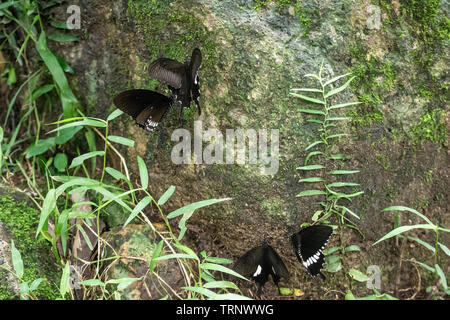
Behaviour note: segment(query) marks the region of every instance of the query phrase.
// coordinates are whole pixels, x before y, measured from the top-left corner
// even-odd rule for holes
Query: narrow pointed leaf
[[[290,95],[301,98],[301,99],[314,103],[324,105],[325,103],[321,100],[314,98],[309,97],[301,94],[293,93],[291,91]]]

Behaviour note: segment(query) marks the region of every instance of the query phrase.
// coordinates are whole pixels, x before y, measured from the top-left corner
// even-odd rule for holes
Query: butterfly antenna
[[[256,293],[258,297],[259,299],[262,293],[262,285],[259,283],[257,283],[258,289],[257,288],[257,293]]]
[[[321,272],[319,270],[319,274],[323,281],[324,280],[326,279],[325,275]]]

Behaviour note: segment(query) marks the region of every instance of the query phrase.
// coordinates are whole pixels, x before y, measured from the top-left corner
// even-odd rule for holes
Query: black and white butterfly
[[[122,92],[114,98],[114,105],[121,110],[134,118],[138,126],[150,132],[152,132],[160,123],[169,109],[171,104],[171,99],[164,95],[154,91],[139,89],[134,89]]]
[[[281,278],[289,279],[289,273],[281,258],[275,250],[264,240],[261,245],[252,249],[247,252],[237,260],[233,267],[233,270],[248,278],[252,278],[258,285],[257,295],[260,296],[264,285],[268,280],[270,274],[279,291],[278,281],[279,282]]]
[[[331,236],[332,232],[332,228],[324,225],[316,225],[303,228],[299,232],[292,234],[290,238],[295,253],[298,259],[303,265],[311,276],[320,275],[324,280],[325,278],[324,274],[320,271],[324,262],[324,256],[323,251]]]
[[[191,58],[187,57],[184,64],[168,58],[160,58],[152,62],[149,67],[148,70],[150,77],[167,84],[172,93],[174,100],[178,102],[180,106],[180,119],[182,115],[183,108],[190,108],[191,101],[194,101],[200,115],[201,111],[199,101],[200,93],[198,71],[202,61],[202,56],[199,48],[194,48]]]

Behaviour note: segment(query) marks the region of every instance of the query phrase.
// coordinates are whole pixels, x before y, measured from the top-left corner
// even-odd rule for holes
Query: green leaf
[[[319,151],[313,151],[309,153],[305,159],[304,165],[306,166],[307,165],[309,160],[312,156],[319,155],[323,155],[323,152]]]
[[[298,109],[298,113],[299,112],[310,114],[321,115],[325,115],[325,112],[321,110],[311,109]]]
[[[117,143],[130,147],[134,147],[134,141],[130,139],[123,137],[119,136],[109,135],[107,139],[112,142]]]
[[[20,253],[15,246],[13,240],[11,240],[11,246],[12,262],[14,270],[16,274],[19,279],[23,279],[22,278],[24,274],[24,267],[22,258]]]
[[[217,294],[214,292],[208,289],[200,287],[195,287],[190,286],[186,287],[182,287],[182,289],[194,292],[205,296],[212,299],[216,298]]]
[[[91,152],[97,151],[94,131],[89,128],[87,128],[87,129],[85,132],[85,138],[88,144],[89,150]],[[97,157],[92,157],[91,160],[91,169],[93,176],[95,173]]]
[[[351,82],[355,77],[356,76],[354,76],[350,78],[345,84],[340,87],[334,89],[325,94],[325,98],[327,98],[340,92],[346,89]]]
[[[213,282],[209,282],[203,285],[204,288],[212,289],[217,288],[229,288],[239,290],[239,288],[233,283],[229,281],[211,281]]]
[[[113,120],[123,114],[123,111],[119,109],[117,109],[113,111],[107,118],[107,120],[108,122]]]
[[[44,153],[51,148],[55,146],[55,138],[54,137],[50,138],[41,140],[38,140],[38,142],[31,145],[26,149],[26,157],[27,159]]]
[[[321,141],[316,141],[307,146],[305,150],[307,151],[308,150],[312,148],[317,145],[321,144],[325,143],[324,142],[320,140]]]
[[[444,252],[446,255],[450,256],[450,249],[446,246],[443,244],[439,242],[438,243],[438,244]]]
[[[76,133],[82,129],[82,126],[75,126],[77,127],[72,127],[60,130],[58,132],[55,138],[55,143],[59,145],[62,145],[66,143],[74,137]]]
[[[79,39],[79,38],[75,36],[68,33],[65,33],[58,30],[54,30],[56,31],[49,33],[48,38],[53,41],[60,42],[71,42],[78,41]]]
[[[326,86],[337,81],[338,80],[351,74],[352,73],[345,73],[347,74],[340,75],[333,78],[325,82],[323,86],[325,87]]]
[[[69,289],[70,271],[70,266],[69,261],[67,261],[62,274],[60,284],[60,288],[59,288],[61,296],[64,298],[65,294],[67,293]]]
[[[351,290],[348,290],[345,296],[345,300],[356,300],[356,299]]]
[[[308,165],[306,166],[298,167],[295,169],[300,170],[308,171],[311,170],[317,170],[325,168],[323,165]]]
[[[125,278],[109,280],[105,283],[108,284],[118,284],[117,289],[117,290],[121,291],[125,289],[130,285],[135,282],[140,280],[143,278],[139,277],[141,278]]]
[[[416,264],[417,264],[429,271],[433,273],[435,272],[435,269],[430,266],[427,265],[427,264],[417,261],[414,259],[408,259],[410,260],[405,260]]]
[[[123,180],[127,182],[129,182],[129,181],[125,175],[119,171],[115,169],[110,167],[106,167],[105,170],[105,171],[115,179],[118,180]]]
[[[361,251],[360,247],[357,245],[351,245],[344,248],[345,253],[346,252],[348,252]]]
[[[203,263],[201,266],[202,269],[217,271],[224,273],[226,273],[242,279],[245,280],[249,280],[247,279],[238,273],[233,270],[222,265],[211,263]]]
[[[413,213],[420,217],[428,223],[432,225],[434,224],[427,218],[427,217],[420,213],[416,210],[408,207],[400,206],[390,206],[390,207],[383,209],[382,212],[389,211],[408,211]]]
[[[50,92],[55,87],[54,84],[49,84],[41,86],[33,91],[32,95],[32,99],[35,100],[46,93]]]
[[[171,197],[175,190],[175,186],[171,185],[160,198],[158,201],[158,205],[161,206],[165,204],[169,199]]]
[[[73,159],[71,164],[69,168],[71,168],[70,169],[81,165],[84,161],[93,157],[102,156],[104,156],[104,151],[93,151],[95,152],[90,152],[79,156]]]
[[[198,260],[198,257],[189,254],[181,253],[177,253],[175,254],[170,254],[162,256],[160,256],[154,259],[155,261],[159,261],[171,259],[193,259]]]
[[[232,198],[224,198],[220,199],[213,199],[205,200],[193,203],[178,209],[168,214],[166,218],[171,219],[184,214],[193,212],[194,211],[200,208],[211,205],[217,203],[230,200]]]
[[[56,190],[54,189],[50,189],[47,194],[44,200],[44,202],[41,210],[40,219],[36,233],[36,238],[42,229],[48,218],[53,210],[55,209],[56,205]]]
[[[293,93],[291,91],[290,95],[301,98],[301,99],[314,103],[323,105],[325,104],[324,101],[314,98],[309,97],[301,94]]]
[[[137,156],[138,165],[140,176],[141,185],[144,190],[145,190],[148,188],[148,184],[149,178],[147,168],[145,163],[143,159],[139,156]]]
[[[290,90],[293,91],[298,91],[309,92],[313,92],[322,93],[322,90],[314,88],[294,88]]]
[[[343,108],[354,105],[361,104],[361,102],[348,102],[350,103],[346,103],[334,105],[329,107],[328,110],[337,109],[339,108]]]
[[[337,188],[340,187],[356,186],[360,186],[359,185],[358,183],[342,182],[334,182],[332,183],[331,183],[327,185],[326,186],[330,188],[333,187]]]
[[[405,232],[409,231],[413,229],[436,229],[436,226],[427,224],[420,224],[416,225],[402,226],[394,229],[373,244],[374,245],[375,245],[380,242]]]
[[[367,282],[369,279],[369,277],[358,270],[354,269],[350,269],[348,273],[353,279],[359,282]]]
[[[324,179],[320,177],[312,177],[308,178],[304,178],[299,180],[300,183],[311,183],[324,182]]]
[[[123,228],[124,227],[136,217],[152,200],[153,199],[149,196],[146,196],[137,204],[133,210],[124,224]]]
[[[45,279],[43,278],[39,278],[37,279],[36,279],[31,283],[30,288],[31,291],[35,291],[39,286]]]
[[[75,108],[80,104],[71,90],[66,77],[62,68],[61,67],[57,58],[49,49],[47,46],[45,32],[41,31],[38,42],[36,44],[36,48],[38,52],[51,74],[55,83],[59,89],[65,119],[75,116]]]
[[[50,131],[49,133],[51,133],[72,127],[83,126],[103,127],[106,127],[106,122],[97,120],[89,119],[84,119],[80,121],[74,121],[70,123],[65,124],[57,128]],[[60,121],[58,122],[52,124],[64,123]]]
[[[426,242],[418,238],[409,236],[407,238],[411,240],[415,241],[434,253],[435,253],[435,248],[433,246]]]
[[[324,122],[320,120],[314,119],[307,119],[306,122],[314,123],[322,125],[324,124]]]
[[[157,245],[153,252],[149,265],[149,272],[150,276],[152,276],[154,269],[156,265],[156,258],[158,258],[161,254],[163,247],[163,240],[161,240]]]
[[[345,159],[349,159],[352,157],[342,154],[335,154],[333,155],[332,155],[328,158],[331,160],[338,160]]]
[[[53,163],[56,169],[60,172],[64,172],[68,164],[68,159],[66,154],[62,153],[58,153],[55,157]]]
[[[326,192],[325,192],[321,190],[305,190],[296,195],[296,197],[312,196],[319,195],[326,195]]]
[[[361,171],[357,170],[333,170],[328,173],[330,174],[336,175],[340,175],[353,174],[358,173]]]
[[[440,278],[442,282],[442,285],[445,291],[446,289],[447,291],[448,287],[447,282],[445,274],[441,268],[438,264],[435,264],[435,269]]]
[[[216,257],[205,257],[205,259],[206,261],[218,264],[230,264],[234,261],[228,259]]]

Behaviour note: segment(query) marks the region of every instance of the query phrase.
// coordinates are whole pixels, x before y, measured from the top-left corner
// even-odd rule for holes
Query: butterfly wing
[[[273,281],[277,283],[279,279],[280,278],[290,279],[289,278],[289,273],[283,261],[276,251],[269,245],[267,245],[267,257],[271,265],[272,269],[272,275],[274,275],[278,278],[276,281],[275,280]]]
[[[150,77],[162,82],[163,82],[176,89],[180,89],[183,84],[183,79],[185,72],[185,68],[184,64],[174,60],[166,58],[159,58],[151,63],[148,70]]]
[[[201,114],[201,110],[198,99],[199,99],[200,95],[199,79],[198,74],[198,70],[201,64],[202,60],[202,56],[200,50],[197,48],[195,48],[192,54],[190,65],[191,74],[192,88],[192,99],[195,103],[199,114]]]
[[[193,83],[196,83],[196,77],[198,73],[198,70],[202,62],[202,56],[200,50],[197,48],[196,47],[193,51],[190,62],[191,78]]]
[[[310,275],[315,276],[319,274],[324,279],[324,275],[320,272],[324,262],[323,248],[324,249],[332,233],[332,228],[328,226],[316,225],[317,226],[312,226],[301,229],[298,233],[292,234],[291,239],[295,253],[298,259],[305,267]]]
[[[132,90],[128,90],[121,93],[114,98],[114,103],[119,109],[133,117],[138,125],[148,131],[153,131],[159,124],[170,107],[171,100],[167,97],[157,92],[141,89],[136,89]]]
[[[242,256],[237,260],[232,269],[247,278],[252,277],[256,274],[258,270],[258,266],[262,269],[263,263],[263,257],[264,251],[262,247],[258,246],[248,251]],[[261,270],[258,271],[261,272]]]

